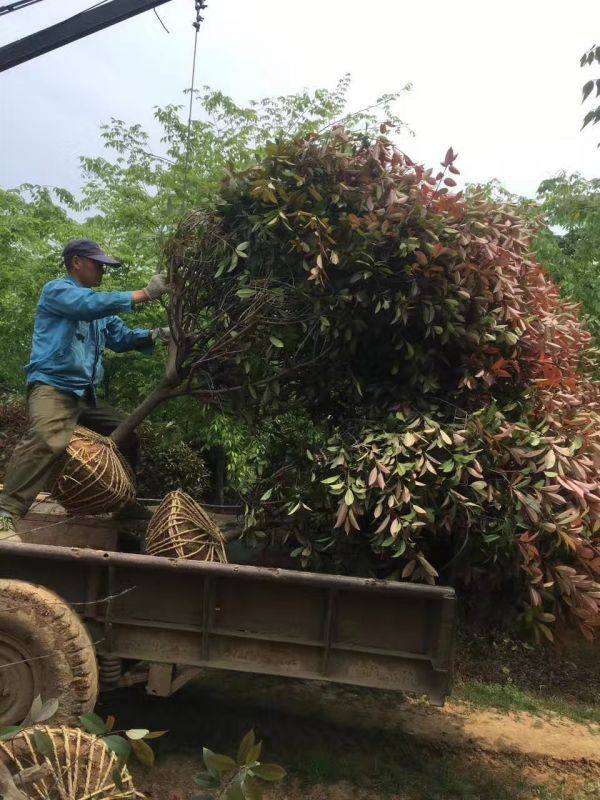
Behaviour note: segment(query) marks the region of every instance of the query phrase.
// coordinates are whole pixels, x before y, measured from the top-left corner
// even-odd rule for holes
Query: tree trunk
[[[176,369],[177,347],[172,338],[169,344],[168,356],[164,379],[134,410],[113,432],[110,437],[119,448],[145,418],[159,405],[171,396],[174,388],[182,380]]]
[[[133,432],[142,421],[159,405],[171,396],[173,387],[169,380],[164,379],[134,410],[113,432],[110,437],[115,443],[120,448],[123,443]]]

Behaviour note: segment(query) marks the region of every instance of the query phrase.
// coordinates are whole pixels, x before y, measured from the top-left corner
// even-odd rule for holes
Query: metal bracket
[[[149,665],[148,680],[146,690],[148,694],[161,697],[169,697],[172,693],[172,689],[173,665],[171,664],[153,663]]]

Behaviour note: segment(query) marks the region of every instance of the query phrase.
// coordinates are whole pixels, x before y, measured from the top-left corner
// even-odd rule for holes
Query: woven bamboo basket
[[[146,553],[151,555],[227,563],[224,538],[219,528],[203,508],[188,495],[180,491],[173,491],[166,495],[150,521],[146,535]]]
[[[67,449],[68,458],[62,473],[58,479],[52,492],[56,499],[71,513],[99,514],[112,512],[135,500],[134,474],[112,440],[93,431],[77,426]]]
[[[135,790],[127,767],[121,771],[122,790],[115,785],[113,777],[114,770],[118,767],[118,758],[98,737],[74,728],[38,725],[19,734],[8,742],[0,742],[0,756],[12,773],[34,766],[50,765],[46,775],[27,787],[28,796],[36,800],[131,800],[145,797]],[[48,735],[53,747],[53,758],[49,759],[40,753],[35,746],[33,735],[35,729]]]

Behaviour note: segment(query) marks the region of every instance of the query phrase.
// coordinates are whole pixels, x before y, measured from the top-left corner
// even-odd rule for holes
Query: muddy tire
[[[88,633],[80,619],[70,606],[57,595],[46,588],[17,580],[0,579],[0,726],[19,724],[26,716],[35,697],[40,694],[43,701],[55,698],[59,700],[59,709],[52,719],[54,723],[67,723],[77,721],[78,716],[94,709],[98,691],[98,673],[94,647]]]

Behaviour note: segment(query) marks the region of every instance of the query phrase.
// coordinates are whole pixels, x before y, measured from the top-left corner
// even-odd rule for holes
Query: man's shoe
[[[12,516],[7,514],[2,514],[0,517],[0,541],[22,542],[21,537],[16,533],[15,524]]]

